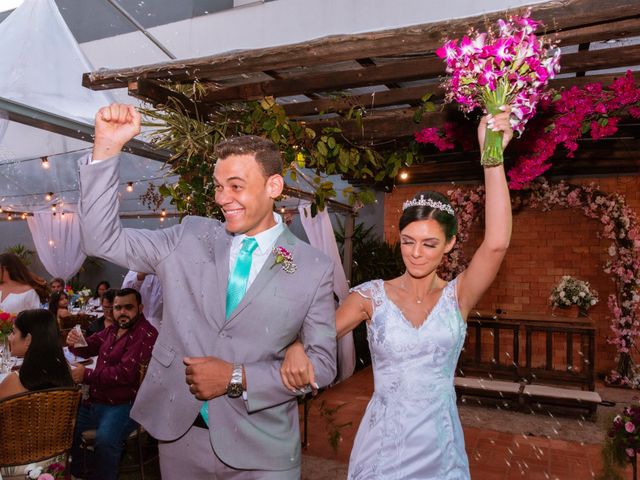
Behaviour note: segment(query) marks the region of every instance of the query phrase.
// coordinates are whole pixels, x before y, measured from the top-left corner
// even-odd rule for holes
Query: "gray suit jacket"
[[[332,289],[333,264],[328,257],[295,237],[287,228],[276,242],[291,252],[297,270],[292,275],[268,260],[231,316],[225,321],[226,290],[229,271],[229,252],[232,237],[220,221],[199,217],[187,217],[177,226],[160,230],[122,229],[118,214],[118,157],[89,165],[87,157],[81,161],[80,174],[81,203],[79,207],[84,253],[97,256],[135,271],[156,273],[162,284],[164,303],[163,321],[147,373],[130,415],[159,440],[170,441],[182,436],[191,426],[202,404],[188,391],[182,357],[212,355],[229,362],[243,363],[245,367],[248,399],[221,396],[208,401],[211,442],[220,460],[235,468],[266,470],[288,470],[301,462],[297,400],[283,385],[278,372],[287,346],[300,335],[315,369],[317,382],[322,386],[329,384],[336,375],[335,311]]]

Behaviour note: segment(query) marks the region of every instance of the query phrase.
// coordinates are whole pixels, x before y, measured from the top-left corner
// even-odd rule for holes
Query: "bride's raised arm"
[[[459,305],[464,318],[465,318],[494,280],[496,276],[509,245],[512,228],[512,212],[508,187],[505,172],[503,165],[484,167],[485,191],[485,229],[483,241],[473,256],[469,266],[459,277],[457,288]],[[507,106],[504,113],[492,116],[483,117],[478,128],[478,139],[482,150],[486,128],[504,132],[503,149],[508,144],[513,135],[509,120],[510,110]]]

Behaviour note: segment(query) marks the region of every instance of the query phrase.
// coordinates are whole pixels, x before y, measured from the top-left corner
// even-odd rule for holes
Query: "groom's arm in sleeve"
[[[130,106],[114,104],[99,111],[96,115],[96,137],[94,145],[93,156],[87,155],[81,159],[79,175],[80,193],[79,215],[81,231],[82,247],[85,254],[102,258],[135,271],[154,272],[156,265],[170,253],[178,242],[183,230],[182,225],[156,231],[146,230],[126,229],[122,227],[119,216],[119,154],[124,144],[139,132],[140,119],[138,113]],[[123,111],[130,112],[124,116]]]
[[[316,381],[321,388],[331,383],[335,378],[337,370],[336,359],[337,346],[335,320],[335,307],[333,295],[333,262],[328,262],[327,266],[316,289],[300,333],[307,354],[314,367]],[[279,404],[292,399],[296,394],[287,389],[283,384],[280,372],[281,361],[248,363],[244,365],[247,390],[247,411],[253,412]]]
[[[82,245],[84,254],[99,257],[137,272],[155,272],[155,268],[175,247],[179,240],[183,230],[182,224],[167,229],[151,230],[123,228],[119,217],[119,201],[118,197],[119,175],[119,157],[114,157],[109,159],[80,167],[80,200],[79,211]]]

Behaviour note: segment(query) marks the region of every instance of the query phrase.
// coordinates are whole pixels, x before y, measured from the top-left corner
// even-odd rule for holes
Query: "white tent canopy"
[[[31,212],[47,209],[54,203],[64,203],[70,211],[78,200],[77,159],[91,149],[90,135],[93,129],[93,117],[99,108],[112,102],[112,96],[106,92],[97,92],[81,87],[82,74],[93,69],[78,45],[59,12],[54,0],[27,0],[0,24],[0,43],[13,46],[0,56],[0,110],[5,112],[0,118],[0,206],[6,210]],[[162,182],[162,162],[126,153],[121,163],[122,194],[120,212],[148,212],[139,200],[149,181]],[[134,182],[133,193],[126,190],[126,182]],[[42,157],[48,157],[49,169],[43,168]],[[45,198],[48,191],[54,194],[51,200]]]

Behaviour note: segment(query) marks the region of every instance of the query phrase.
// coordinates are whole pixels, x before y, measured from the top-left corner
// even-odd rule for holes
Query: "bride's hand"
[[[510,107],[507,105],[500,108],[504,112],[494,115],[487,115],[481,118],[478,128],[478,139],[481,150],[483,148],[486,130],[488,128],[489,128],[495,131],[503,131],[503,137],[502,148],[505,149],[513,137],[513,130],[510,123],[510,115],[511,111]]]
[[[313,390],[317,389],[315,379],[313,366],[305,352],[303,344],[297,340],[288,347],[285,354],[285,358],[280,369],[281,378],[285,387],[295,393],[299,393],[298,390],[310,385]]]

